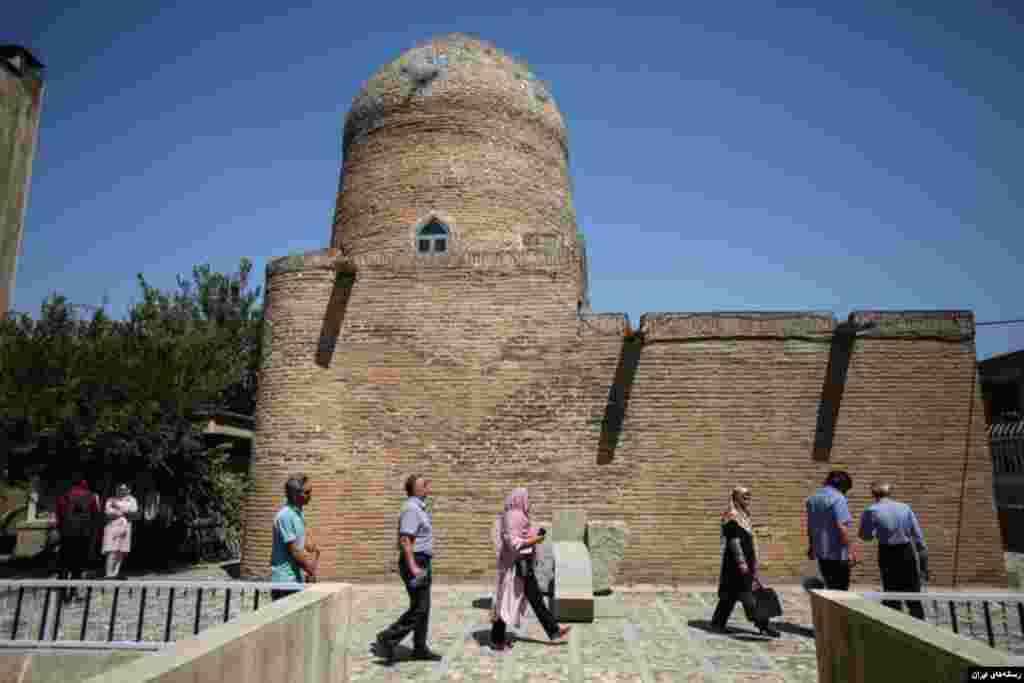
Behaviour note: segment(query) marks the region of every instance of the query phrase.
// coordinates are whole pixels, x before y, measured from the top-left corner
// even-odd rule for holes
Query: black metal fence
[[[62,645],[74,642],[105,648],[118,647],[154,649],[257,610],[271,602],[270,591],[301,589],[303,584],[282,584],[241,582],[127,581],[80,581],[26,580],[22,581],[0,581],[0,647],[35,647],[48,642]]]
[[[950,629],[957,634],[987,643],[991,647],[1003,650],[1015,657],[1024,657],[1024,593],[978,593],[958,592],[890,593],[879,592],[862,594],[865,598],[875,601],[902,601],[905,610],[907,601],[921,601],[928,622],[939,627]]]
[[[989,429],[989,439],[993,470],[995,501],[999,519],[1004,549],[1011,552],[1024,553],[1024,471],[1024,421],[1018,421],[991,425]]]

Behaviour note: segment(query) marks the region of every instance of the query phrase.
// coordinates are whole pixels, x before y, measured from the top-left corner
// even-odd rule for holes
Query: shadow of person
[[[744,626],[744,627],[729,625],[723,630],[716,628],[710,620],[700,619],[688,620],[688,626],[699,629],[713,635],[722,636],[726,636],[738,640],[762,640],[764,639],[759,632],[750,627]]]
[[[764,636],[751,627],[727,626],[724,632],[714,627],[710,620],[702,619],[688,620],[688,626],[699,629],[713,635],[726,636],[738,640],[755,640],[760,641],[764,640]],[[783,621],[773,620],[769,623],[779,632],[813,639],[815,634],[813,629]]]
[[[383,652],[382,652],[378,643],[375,642],[370,645],[370,652],[379,659],[374,661],[374,664],[384,667],[389,667],[404,659],[409,659],[413,653],[412,649],[401,644],[395,645],[394,650],[393,657],[389,660]]]
[[[490,629],[479,629],[472,632],[471,636],[478,645],[482,647],[489,647],[493,646],[490,635]],[[474,602],[475,607],[475,601]]]
[[[815,633],[814,629],[803,626],[782,621],[773,621],[772,624],[778,631],[812,639],[815,637]]]

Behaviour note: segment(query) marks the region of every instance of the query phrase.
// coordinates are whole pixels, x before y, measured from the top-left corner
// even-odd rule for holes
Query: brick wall
[[[576,220],[572,205],[566,136],[562,117],[550,94],[526,66],[486,41],[456,34],[436,37],[406,52],[374,74],[358,94],[346,119],[343,143],[343,163],[331,243],[352,258],[373,253],[406,254],[413,248],[415,229],[435,216],[448,226],[451,236],[449,247],[453,252],[518,250],[532,237],[544,232],[570,250],[576,242]],[[410,76],[409,68],[436,62],[437,76],[418,85]]]
[[[831,314],[645,315],[638,335],[630,338],[624,315],[577,316],[578,260],[534,254],[346,262],[331,250],[271,264],[267,289],[272,344],[261,379],[252,467],[257,484],[248,502],[242,569],[248,575],[266,575],[273,513],[282,505],[284,480],[299,469],[314,477],[314,501],[307,511],[308,524],[324,546],[324,578],[370,577],[390,572],[395,558],[395,526],[406,474],[421,471],[433,478],[438,573],[461,578],[489,577],[494,567],[488,531],[506,493],[517,484],[529,487],[535,519],[550,519],[554,506],[583,505],[595,519],[624,519],[633,532],[623,568],[628,581],[715,580],[719,561],[718,518],[733,484],[751,485],[765,573],[776,580],[798,577],[804,566],[803,502],[831,467],[847,466],[855,480],[850,506],[857,516],[868,501],[868,482],[877,477],[893,481],[897,496],[915,506],[930,544],[935,584],[951,584],[957,557],[959,583],[1005,583],[986,444],[977,394],[967,452],[974,360],[972,330],[929,323],[927,314],[891,318],[851,346],[845,386],[838,393],[825,382],[834,347]],[[818,408],[824,393],[841,401],[828,449],[823,450]],[[873,548],[855,582],[877,585]]]
[[[593,519],[624,519],[633,531],[623,567],[633,581],[715,580],[719,561],[718,518],[734,484],[751,485],[766,575],[779,579],[800,576],[804,563],[803,501],[837,463],[848,467],[857,483],[850,500],[859,515],[872,477],[887,478],[919,512],[931,543],[937,583],[1004,581],[982,414],[976,407],[971,315],[861,313],[835,330],[832,314],[646,315],[635,335],[624,316],[579,314],[586,296],[584,258],[577,241],[564,122],[546,87],[523,64],[482,40],[454,34],[429,40],[381,68],[358,93],[344,125],[343,169],[329,250],[275,260],[268,266],[269,352],[262,371],[252,466],[257,486],[247,502],[242,570],[248,575],[266,575],[272,522],[287,476],[301,469],[314,478],[314,502],[307,511],[309,528],[322,540],[324,578],[372,577],[390,571],[396,556],[395,524],[405,476],[418,471],[434,478],[437,572],[460,577],[490,576],[494,568],[489,529],[506,493],[516,485],[530,488],[535,519],[549,519],[555,506],[582,505]],[[450,255],[421,258],[413,254],[415,229],[433,217],[450,227]],[[871,553],[859,580],[878,581]],[[848,330],[870,323],[872,337],[854,340]]]

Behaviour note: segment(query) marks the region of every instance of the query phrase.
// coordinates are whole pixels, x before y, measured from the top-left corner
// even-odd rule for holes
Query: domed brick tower
[[[537,438],[565,439],[541,383],[574,382],[563,363],[578,341],[579,310],[586,306],[586,266],[572,208],[565,127],[549,91],[526,67],[486,42],[452,34],[415,47],[378,71],[358,94],[344,124],[343,167],[329,249],[272,260],[267,267],[266,297],[268,329],[258,394],[251,489],[246,502],[242,571],[251,578],[268,575],[273,516],[284,502],[283,483],[296,472],[310,476],[314,494],[306,513],[308,526],[323,549],[321,577],[379,576],[392,570],[395,559],[395,515],[405,495],[401,485],[410,472],[429,473],[444,504],[435,514],[435,524],[469,543],[460,573],[470,575],[494,563],[476,548],[491,523],[478,512],[494,510],[516,478],[495,476],[495,460],[523,451],[522,458],[542,458]],[[439,558],[439,570],[455,557]]]
[[[575,247],[576,229],[570,194],[566,133],[561,116],[547,88],[526,67],[488,43],[461,35],[448,35],[411,49],[378,71],[358,94],[345,122],[343,149],[344,160],[331,244],[348,255],[406,253],[425,226],[444,215],[430,230],[448,230],[447,250],[456,253],[514,249],[532,246],[532,236],[543,235],[542,242],[569,248]],[[423,248],[431,251],[437,245],[427,240]]]
[[[305,512],[307,529],[322,549],[319,579],[381,578],[395,571],[398,555],[396,529],[405,478],[415,473],[433,479],[434,565],[441,580],[493,581],[492,522],[512,488],[528,488],[531,523],[550,527],[558,507],[585,510],[596,587],[610,587],[613,576],[643,583],[697,583],[718,575],[721,564],[717,513],[735,484],[756,485],[757,515],[770,534],[758,559],[767,577],[792,582],[802,575],[806,552],[801,502],[840,461],[857,481],[889,481],[906,492],[927,531],[933,569],[942,585],[1006,585],[984,421],[978,395],[973,313],[861,311],[839,326],[829,312],[647,313],[634,333],[623,314],[591,314],[587,309],[586,262],[571,203],[565,128],[549,92],[524,65],[481,40],[451,34],[417,46],[378,71],[358,95],[344,124],[343,167],[329,248],[272,260],[267,266],[265,337],[240,566],[245,577],[268,577],[273,518],[284,502],[284,482],[295,473],[308,475],[313,497]],[[952,487],[962,493],[959,506],[936,494]]]

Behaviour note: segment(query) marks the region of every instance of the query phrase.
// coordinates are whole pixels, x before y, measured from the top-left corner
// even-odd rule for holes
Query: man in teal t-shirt
[[[271,582],[304,583],[303,569],[308,576],[310,582],[315,582],[320,550],[311,543],[307,545],[303,509],[311,498],[312,488],[307,486],[308,478],[302,475],[289,479],[285,486],[287,504],[281,508],[275,517],[273,528],[271,564]],[[286,589],[271,591],[272,600],[279,599],[298,591]]]

